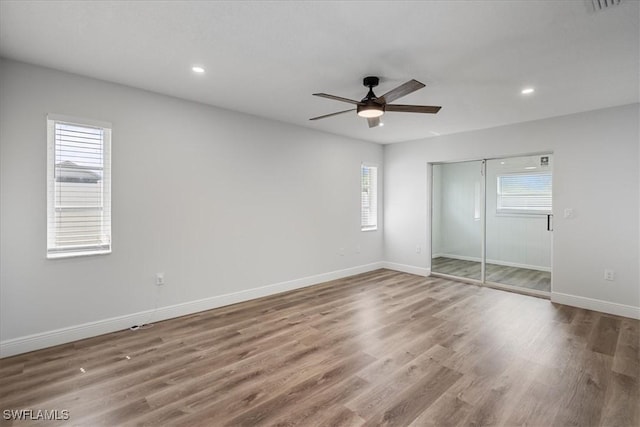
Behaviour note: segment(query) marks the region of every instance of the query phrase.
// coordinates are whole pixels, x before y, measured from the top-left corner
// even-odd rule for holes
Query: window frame
[[[47,224],[46,247],[46,259],[53,259],[110,254],[112,250],[111,192],[111,163],[112,151],[111,147],[112,133],[112,127],[111,123],[89,119],[68,116],[56,114],[48,114],[46,118],[47,122]],[[81,127],[98,129],[102,129],[102,177],[100,207],[95,209],[101,211],[101,233],[104,240],[99,244],[92,244],[69,246],[63,246],[56,244],[55,240],[59,229],[55,227],[55,213],[67,209],[78,209],[71,207],[56,206],[56,201],[60,201],[56,196],[56,124],[64,124]]]
[[[376,164],[362,162],[360,170],[360,228],[362,232],[374,231],[378,231],[378,220],[379,212],[378,208],[379,190],[378,192],[379,184],[379,166]],[[372,181],[369,182],[369,188],[373,187],[373,198],[369,197],[369,213],[366,218],[373,218],[374,222],[373,224],[364,224],[363,218],[365,217],[364,212],[365,207],[364,204],[364,181],[363,181],[365,169],[371,169],[375,170],[375,181],[372,186]],[[374,209],[373,216],[371,213],[371,202],[373,200]]]

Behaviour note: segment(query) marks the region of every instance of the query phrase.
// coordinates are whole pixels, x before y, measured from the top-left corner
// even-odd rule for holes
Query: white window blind
[[[377,230],[377,167],[373,166],[361,165],[361,230]]]
[[[551,173],[520,173],[516,174],[500,175],[497,178],[497,213],[531,213],[550,214],[552,209],[552,177]]]
[[[48,172],[47,176],[48,196],[47,258],[110,253],[111,247],[110,149],[111,131],[110,127],[78,123],[74,121],[61,121],[49,116],[47,121],[48,127]]]

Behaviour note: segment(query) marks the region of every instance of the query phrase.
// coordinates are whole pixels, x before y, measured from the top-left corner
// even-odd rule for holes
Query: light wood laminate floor
[[[566,426],[639,426],[639,321],[553,304],[546,300],[437,278],[427,278],[385,270],[380,270],[291,292],[158,323],[153,328],[135,331],[128,330],[0,360],[0,409],[69,410],[69,425],[104,426],[136,425],[233,426],[285,425],[290,426],[444,426],[451,425]],[[6,425],[30,425],[34,423],[1,420]],[[38,421],[37,425],[63,425]]]
[[[486,281],[509,285],[521,288],[550,292],[551,273],[544,271],[499,265],[486,263]],[[437,257],[432,259],[431,271],[471,279],[480,280],[481,272],[481,262],[462,260],[444,257]]]

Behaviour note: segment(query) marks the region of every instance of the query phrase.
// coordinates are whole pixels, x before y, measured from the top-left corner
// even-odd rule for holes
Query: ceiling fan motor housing
[[[378,86],[379,82],[379,78],[374,76],[368,76],[363,79],[363,83],[365,87],[369,87],[370,88]]]

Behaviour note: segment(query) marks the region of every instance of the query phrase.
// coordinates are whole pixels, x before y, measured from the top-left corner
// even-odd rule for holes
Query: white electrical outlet
[[[422,246],[418,245],[416,247],[416,253],[419,254],[421,253],[421,247]]]
[[[356,247],[356,253],[359,254],[361,253],[361,247],[362,246],[358,245]]]
[[[156,284],[157,286],[161,286],[165,284],[164,275],[164,273],[157,273],[156,276]]]
[[[604,272],[604,279],[608,281],[614,281],[615,279],[615,271],[607,269]]]

